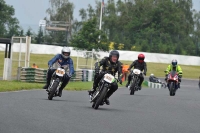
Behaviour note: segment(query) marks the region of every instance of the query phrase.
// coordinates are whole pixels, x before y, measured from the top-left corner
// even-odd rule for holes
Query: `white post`
[[[26,37],[26,49],[25,53],[26,51],[25,56],[25,67],[29,67],[30,53],[30,47],[31,37],[27,36]]]
[[[101,30],[102,22],[102,12],[103,6],[102,8],[102,3],[101,1],[101,6],[100,17],[100,21],[99,30]]]
[[[78,50],[77,52],[77,61],[76,72],[78,69],[78,57],[79,59],[78,54]]]
[[[101,1],[101,6],[100,17],[100,21],[99,30],[101,30],[102,24],[102,17],[103,5],[102,6],[103,3]],[[99,36],[99,41],[101,37],[102,36]]]
[[[91,71],[92,69],[93,61],[93,57],[94,51],[92,48],[92,54],[91,67]]]
[[[11,64],[11,59],[9,58],[5,58],[4,61],[4,67],[3,76],[3,80],[11,80],[11,67],[12,69]]]
[[[21,57],[21,48],[22,38],[20,38],[20,47],[19,56],[18,67],[20,67]]]
[[[27,54],[28,50],[27,52],[28,46],[29,39],[28,41],[29,37],[27,35],[26,37],[26,42],[25,47],[26,45],[25,54],[25,67],[27,67]]]

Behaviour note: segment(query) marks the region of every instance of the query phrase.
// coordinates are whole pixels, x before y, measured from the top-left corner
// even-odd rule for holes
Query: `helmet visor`
[[[63,55],[68,56],[71,54],[68,52],[63,52]]]
[[[175,66],[177,65],[177,62],[172,62],[172,65]]]
[[[138,57],[138,60],[144,60],[144,58],[142,58]]]

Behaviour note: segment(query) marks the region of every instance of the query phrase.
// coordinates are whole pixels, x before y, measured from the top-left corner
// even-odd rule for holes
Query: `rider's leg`
[[[128,77],[128,83],[127,81],[126,87],[128,87],[130,83],[132,77],[130,73]]]
[[[66,86],[68,83],[70,79],[71,78],[67,76],[69,75],[65,74],[63,78],[63,81],[59,89],[59,91],[58,96],[61,97],[62,95],[62,91]]]
[[[144,80],[144,78],[142,74],[140,76],[140,81],[138,85],[139,86],[139,90],[141,90],[142,87],[141,86]]]
[[[115,81],[113,84],[112,82],[111,88],[107,93],[105,97],[105,102],[108,106],[110,104],[109,97],[118,89],[118,85]]]
[[[42,88],[44,89],[48,89],[48,87],[49,87],[52,75],[55,71],[57,69],[48,69],[46,77],[46,83],[44,87]]]

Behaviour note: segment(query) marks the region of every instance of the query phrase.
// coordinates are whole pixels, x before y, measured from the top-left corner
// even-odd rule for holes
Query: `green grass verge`
[[[27,90],[36,89],[43,89],[41,88],[45,85],[44,84],[38,83],[31,83],[16,81],[6,81],[0,80],[0,92],[11,91]],[[67,90],[90,90],[92,87],[93,82],[69,82],[69,84],[64,88]],[[125,86],[127,82],[125,80],[122,85],[118,84],[120,88]],[[143,85],[144,86],[146,86],[145,82]]]
[[[148,62],[147,65],[147,76],[149,76],[152,72],[155,76],[160,77],[164,77],[164,69],[165,71],[168,65],[169,64],[159,63],[152,63]],[[39,68],[47,69],[47,63],[54,55],[36,54],[31,54],[30,57],[30,66],[34,63],[39,66]],[[181,65],[183,72],[183,78],[185,78],[198,79],[200,75],[200,66],[193,66]],[[13,61],[12,64],[12,76],[16,76],[17,74],[17,72],[18,62]],[[0,63],[0,77],[2,77],[3,73],[3,67],[4,63]],[[120,61],[124,64],[131,64],[136,57],[134,57],[131,59],[132,61]],[[86,64],[86,59],[82,58],[79,58],[79,64]],[[74,67],[76,68],[77,63],[77,59],[76,57],[72,57],[72,58],[74,62]],[[19,55],[18,53],[13,53],[13,58],[17,59]],[[4,52],[0,52],[0,59],[4,59]],[[88,60],[88,64],[92,63],[91,62],[91,60]],[[21,62],[21,65],[24,66],[23,62]],[[23,53],[22,56],[23,57],[24,57]],[[94,60],[93,63],[94,65]]]

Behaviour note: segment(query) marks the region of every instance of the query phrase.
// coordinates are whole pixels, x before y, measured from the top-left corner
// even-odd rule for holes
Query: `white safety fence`
[[[162,85],[158,83],[149,82],[148,80],[148,87],[157,89],[161,89],[162,87]]]
[[[146,62],[163,63],[170,63],[172,59],[177,59],[179,64],[186,65],[196,65],[196,66],[200,65],[200,58],[197,56],[187,56],[183,55],[167,54],[149,53],[145,52],[129,51],[125,51],[119,50],[120,56],[120,58],[118,59],[123,60],[132,61],[136,59],[137,59],[138,54],[141,53],[145,54],[145,60]],[[47,45],[35,44],[31,44],[30,47],[30,53],[37,54],[57,54],[61,52],[62,47],[60,46]],[[71,56],[83,57],[83,55],[80,51],[78,52],[71,47],[70,46],[71,52]],[[13,51],[13,52],[18,51],[20,45],[18,44],[20,43],[14,43],[12,47]],[[98,52],[99,58],[104,58],[102,57],[108,56],[109,53],[107,52]],[[4,51],[5,49],[5,45],[0,45],[0,51]],[[25,46],[23,47],[22,45],[22,51],[25,51]]]

